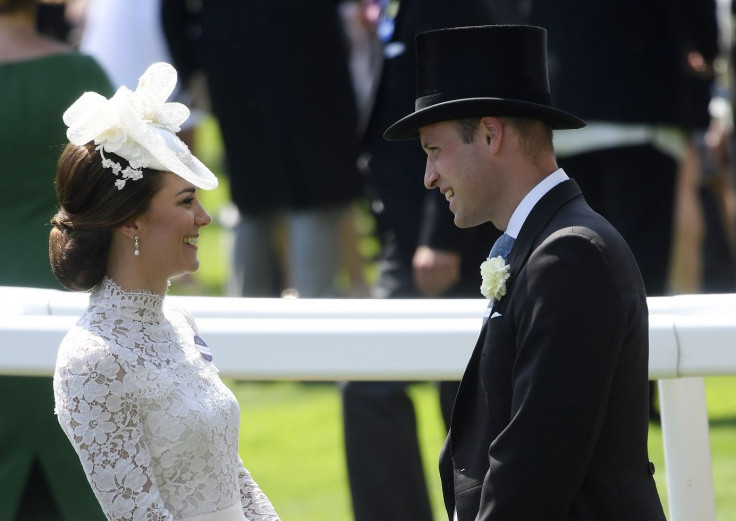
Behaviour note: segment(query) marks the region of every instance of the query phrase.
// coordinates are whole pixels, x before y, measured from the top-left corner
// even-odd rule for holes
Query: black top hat
[[[389,140],[404,140],[418,137],[417,130],[423,126],[443,121],[482,116],[530,117],[545,121],[554,129],[568,129],[585,127],[585,122],[568,113],[552,107],[547,68],[546,30],[540,27],[513,25],[462,27],[424,32],[416,36],[417,58],[417,95],[415,103],[415,112],[401,119],[386,130],[384,137]]]

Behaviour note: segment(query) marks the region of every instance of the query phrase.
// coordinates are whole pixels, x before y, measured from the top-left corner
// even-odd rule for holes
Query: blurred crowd
[[[656,238],[648,234],[649,247],[667,256],[664,272],[661,259],[654,260],[658,279],[650,284],[650,295],[731,291],[736,277],[730,265],[734,245],[732,181],[732,37],[731,2],[725,0],[698,2],[647,2],[637,17],[567,2],[554,10],[537,1],[476,0],[441,11],[433,2],[415,8],[410,0],[362,0],[320,1],[307,6],[285,2],[248,2],[236,7],[225,1],[171,0],[142,1],[44,0],[36,7],[37,30],[95,58],[115,87],[136,84],[139,74],[153,61],[171,61],[180,73],[178,99],[194,110],[188,125],[188,143],[195,148],[194,130],[207,114],[216,119],[225,145],[223,163],[231,204],[221,217],[231,234],[226,292],[231,295],[329,297],[364,296],[375,292],[375,272],[365,269],[378,259],[361,253],[359,241],[368,234],[380,241],[382,262],[396,243],[408,250],[431,243],[431,232],[417,224],[431,211],[429,202],[417,213],[413,204],[386,203],[396,192],[419,200],[427,195],[410,186],[417,176],[385,174],[411,152],[399,144],[382,147],[380,126],[405,108],[412,98],[393,84],[413,81],[413,50],[409,49],[414,32],[466,23],[531,23],[549,29],[551,85],[556,104],[586,114],[595,131],[584,139],[555,136],[562,165],[583,178],[583,171],[600,178],[589,161],[572,169],[578,157],[600,151],[650,144],[675,162],[676,178],[655,180],[665,219],[655,218],[656,208],[647,204],[647,218],[632,215],[631,222],[662,220]],[[597,187],[583,179],[589,200],[600,198],[598,212],[622,199],[611,186]],[[374,229],[356,228],[356,214],[367,213],[376,220]],[[594,100],[586,85],[592,82],[608,84]],[[440,251],[460,251],[456,244],[443,244]],[[598,123],[615,124],[621,135]],[[646,279],[649,259],[641,254]],[[614,30],[607,18],[623,23]],[[438,270],[428,280],[443,280]],[[624,168],[620,153],[613,161]],[[664,184],[676,187],[671,197]],[[421,266],[421,249],[414,262]]]
[[[60,114],[85,90],[111,93],[122,84],[134,88],[139,77],[153,61],[171,62],[179,72],[177,99],[194,110],[184,135],[191,148],[197,150],[197,128],[207,117],[216,120],[224,150],[222,167],[229,204],[219,217],[228,230],[228,277],[223,292],[231,296],[266,297],[481,298],[479,266],[499,233],[489,223],[476,229],[458,230],[441,194],[423,188],[424,154],[418,142],[386,143],[381,136],[390,123],[414,110],[414,34],[447,26],[524,22],[548,28],[550,83],[555,105],[588,121],[587,130],[554,135],[560,164],[580,185],[591,206],[614,224],[628,241],[640,265],[648,295],[736,292],[736,218],[734,138],[733,19],[736,8],[727,0],[624,0],[620,1],[444,0],[72,0],[64,1],[0,0],[0,220],[6,225],[0,285],[58,287],[47,265],[48,220],[55,210],[53,182],[56,158],[66,140]],[[413,406],[402,382],[343,382],[342,386],[347,462],[356,521],[432,518],[418,447]],[[7,397],[22,393],[37,400],[22,411],[8,403],[0,406],[0,447],[24,446],[17,457],[0,452],[1,520],[102,519],[81,475],[64,469],[79,464],[53,417],[50,378],[0,377],[0,392]],[[441,404],[447,420],[457,384],[443,381],[440,386]],[[380,243],[378,255],[365,255],[364,241]],[[7,426],[28,425],[28,436]]]

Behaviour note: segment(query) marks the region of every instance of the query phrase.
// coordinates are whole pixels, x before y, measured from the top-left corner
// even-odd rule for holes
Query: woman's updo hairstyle
[[[49,250],[51,268],[60,283],[70,290],[89,290],[101,281],[106,272],[113,231],[129,220],[145,212],[152,198],[161,188],[163,180],[162,172],[146,168],[142,169],[142,179],[126,183],[121,190],[114,184],[118,178],[111,169],[102,167],[102,157],[93,142],[81,146],[68,144],[61,155],[57,166],[56,179],[56,190],[60,208],[51,221],[53,227],[50,233]],[[126,160],[106,151],[105,157],[120,164],[124,170],[129,164]]]

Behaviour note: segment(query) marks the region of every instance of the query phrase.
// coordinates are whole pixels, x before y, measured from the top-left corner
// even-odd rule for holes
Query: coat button
[[[648,465],[648,470],[651,476],[655,474],[655,466],[653,462],[649,462]]]

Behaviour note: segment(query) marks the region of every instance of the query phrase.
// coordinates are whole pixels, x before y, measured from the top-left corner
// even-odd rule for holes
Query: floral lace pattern
[[[194,341],[197,331],[189,313],[165,307],[163,296],[144,292],[125,292],[108,277],[91,293],[89,308],[60,345],[54,380],[56,410],[60,424],[77,451],[91,485],[109,520],[178,520],[226,509],[240,500],[246,520],[279,520],[273,507],[243,466],[238,454],[239,409],[236,399],[218,376],[216,367],[202,356]]]

